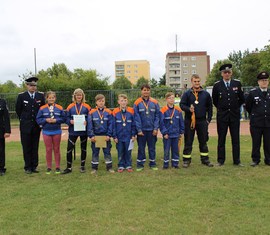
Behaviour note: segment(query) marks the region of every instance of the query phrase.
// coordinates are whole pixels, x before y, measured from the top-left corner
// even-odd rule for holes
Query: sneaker
[[[115,173],[115,171],[111,168],[107,170],[109,171],[107,172],[111,173]]]
[[[124,170],[125,169],[121,168],[117,170],[118,173],[122,173]]]
[[[156,166],[154,166],[149,168],[153,169],[151,170],[157,171],[158,169],[158,167]]]
[[[67,168],[61,173],[63,174],[67,174],[72,172],[72,168]]]
[[[207,162],[202,162],[202,164],[209,167],[213,167],[214,165],[209,161],[205,161]]]
[[[5,172],[4,171],[0,171],[0,176],[4,176],[5,174]]]
[[[183,168],[188,168],[190,166],[190,162],[183,162]]]
[[[128,168],[127,170],[129,173],[133,172],[133,169],[132,168]]]
[[[238,164],[234,164],[234,166],[243,167],[245,166],[241,163],[236,163]]]
[[[255,167],[259,165],[260,164],[256,162],[252,162],[250,165],[250,166]]]
[[[144,168],[142,167],[138,168],[137,167],[136,171],[139,172],[143,171]]]
[[[61,174],[61,172],[60,168],[56,168],[55,173],[56,174]]]
[[[215,165],[219,167],[220,167],[224,165],[224,163],[219,162]]]
[[[81,166],[80,168],[80,172],[83,173],[85,173],[86,172],[85,167],[86,166]]]
[[[91,172],[92,176],[93,175],[97,174],[97,170],[96,169],[92,169]]]
[[[48,175],[51,174],[51,168],[47,168],[46,174]]]
[[[39,173],[39,170],[36,168],[32,170],[32,173]]]

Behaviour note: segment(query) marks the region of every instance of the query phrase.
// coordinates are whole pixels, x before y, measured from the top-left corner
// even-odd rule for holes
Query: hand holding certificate
[[[86,131],[86,127],[84,123],[85,123],[85,115],[73,115],[74,125],[74,131]]]

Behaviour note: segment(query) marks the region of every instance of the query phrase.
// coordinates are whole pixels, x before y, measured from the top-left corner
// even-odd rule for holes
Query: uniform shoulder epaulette
[[[57,104],[55,104],[55,108],[56,107],[61,110],[63,110],[63,107],[61,105]]]
[[[220,80],[219,80],[214,83],[215,84],[216,84],[220,82]]]
[[[44,95],[44,92],[37,91],[37,93]]]
[[[24,93],[25,92],[21,92],[17,94],[19,94],[19,95]]]
[[[168,106],[163,106],[165,107],[162,107],[160,111],[161,111],[162,115],[163,114],[168,110]]]
[[[151,97],[150,96],[149,100],[154,103],[157,104],[158,104],[158,101],[155,99]]]
[[[240,80],[238,79],[234,79],[232,80],[240,82]]]
[[[255,88],[253,88],[249,91],[254,91],[258,89]]]
[[[141,97],[137,99],[134,103],[136,106],[141,102],[142,102],[142,98]]]

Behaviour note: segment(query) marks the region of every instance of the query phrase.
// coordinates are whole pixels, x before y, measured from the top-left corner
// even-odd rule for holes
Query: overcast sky
[[[47,69],[55,63],[65,63],[71,71],[75,68],[94,69],[99,73],[114,80],[114,62],[120,60],[149,60],[151,76],[157,80],[165,73],[165,65],[166,53],[176,50],[175,35],[178,35],[178,51],[206,51],[210,57],[211,69],[216,60],[224,59],[233,51],[249,49],[251,51],[256,48],[261,49],[269,43],[270,35],[269,11],[270,7],[270,0],[264,0],[248,1],[224,0],[207,1],[197,0],[190,1],[174,0],[159,1],[155,0],[139,0],[133,1],[122,0],[0,0],[0,54],[1,58],[0,73],[0,83],[11,80],[18,84],[20,83],[19,75],[35,70],[34,61],[34,48],[36,48],[37,56],[37,70]]]

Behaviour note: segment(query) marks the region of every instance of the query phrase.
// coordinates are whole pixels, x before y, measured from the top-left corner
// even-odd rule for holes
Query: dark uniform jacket
[[[193,93],[193,89],[191,88],[184,93],[181,99],[180,104],[181,109],[185,112],[185,119],[190,120],[191,118],[192,113],[190,112],[190,108],[191,104],[194,106],[195,110],[195,115],[196,119],[206,120],[210,123],[212,119],[212,114],[213,106],[211,97],[209,93],[201,88],[199,92],[198,93],[198,104],[195,103],[196,99]]]
[[[36,98],[32,99],[27,91],[26,92],[20,93],[18,96],[16,104],[16,112],[20,120],[20,131],[23,133],[31,133],[34,127],[36,129],[40,129],[40,128],[36,122],[36,116],[38,112],[39,108],[45,104],[45,101],[44,94],[39,92],[35,92],[35,97]]]
[[[251,90],[246,100],[246,108],[248,112],[250,115],[250,125],[254,127],[270,127],[270,91],[268,88],[267,93],[265,97],[264,95],[260,88],[256,88]]]
[[[245,101],[241,83],[239,80],[231,80],[230,82],[230,86],[227,90],[227,88],[222,78],[221,80],[216,82],[213,87],[212,94],[212,96],[213,102],[217,109],[217,119],[218,119],[222,121],[235,121],[240,120],[240,108],[241,106]]]
[[[7,133],[11,133],[10,120],[8,109],[6,103],[7,102],[3,99],[0,99],[0,138],[4,138],[4,134]]]

